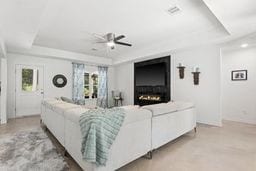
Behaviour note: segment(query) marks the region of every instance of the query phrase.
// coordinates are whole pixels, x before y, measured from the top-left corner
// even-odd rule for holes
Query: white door
[[[34,66],[20,65],[16,65],[16,109],[15,107],[16,113],[16,117],[35,115],[41,114],[41,102],[43,98],[44,94],[43,83],[43,67],[41,66]]]

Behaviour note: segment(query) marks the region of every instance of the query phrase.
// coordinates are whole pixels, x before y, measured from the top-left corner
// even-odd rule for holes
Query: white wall
[[[1,77],[2,73],[1,67],[2,63],[0,60],[0,83],[2,81]],[[1,114],[1,92],[0,94],[0,121],[2,117]],[[1,54],[0,56],[1,58]],[[0,86],[1,88],[1,84]]]
[[[1,124],[2,124],[6,123],[7,119],[6,109],[7,107],[7,95],[6,91],[7,87],[7,65],[6,52],[6,48],[4,40],[0,34],[0,79],[1,85],[0,102],[0,116]]]
[[[256,47],[250,48],[231,50],[224,50],[222,53],[222,90],[223,94],[222,99],[223,103],[222,108],[223,119],[248,123],[256,124]],[[248,70],[248,81],[231,81],[231,71],[234,70],[244,70],[244,69]]]
[[[7,59],[5,58],[1,58],[0,56],[0,62],[1,68],[0,66],[1,72],[0,71],[1,75],[0,73],[1,81],[1,89],[0,104],[1,108],[0,109],[0,114],[1,124],[3,124],[7,122]]]
[[[8,114],[8,118],[13,118],[15,115],[15,65],[19,64],[32,65],[39,65],[44,67],[44,98],[48,98],[64,96],[71,98],[72,94],[72,64],[70,61],[60,60],[51,59],[28,56],[24,55],[12,54],[8,54],[8,91],[7,89],[8,101],[7,110]],[[53,85],[52,80],[52,78],[57,74],[62,74],[66,76],[67,80],[67,85],[63,88],[58,88]]]
[[[0,37],[0,57],[1,57],[5,58],[6,56],[6,48],[4,39],[1,37],[1,34]]]
[[[220,83],[221,79],[220,66],[220,48],[216,46],[210,46],[208,47],[199,47],[199,48],[175,53],[172,55],[174,58],[174,67],[178,66],[178,63],[182,63],[186,66],[184,79],[179,79],[178,73],[178,69],[175,69],[174,82],[174,100],[182,100],[194,102],[196,106],[197,112],[197,122],[213,125],[221,126],[221,92]],[[191,74],[193,66],[197,66],[200,68],[200,72],[199,85],[193,85],[193,75]]]
[[[72,99],[72,62],[67,60],[53,59],[52,58],[38,57],[27,55],[23,55],[19,54],[9,53],[8,56],[8,88],[7,92],[8,100],[7,108],[8,118],[12,118],[15,117],[15,65],[19,64],[32,65],[39,65],[44,67],[44,98],[50,98],[64,96]],[[52,83],[52,78],[57,74],[61,74],[65,75],[68,81],[66,86],[63,88],[59,88],[55,87]],[[114,68],[109,66],[109,70],[108,77],[109,81],[108,85],[110,96],[111,94],[111,90],[114,89]],[[97,71],[97,66],[88,66],[87,64],[86,68],[90,71]],[[112,105],[112,99],[109,95],[110,103]]]
[[[123,99],[124,97],[123,105],[133,105],[134,103],[134,64],[133,62],[129,62],[129,63],[122,64],[117,66],[115,66],[115,90],[121,91],[122,93]]]
[[[146,57],[146,59],[152,58],[163,57],[161,56],[171,55],[172,66],[171,71],[171,94],[172,100],[177,100],[190,101],[195,103],[197,110],[197,121],[202,123],[214,125],[221,126],[221,114],[220,105],[221,101],[220,96],[221,96],[220,85],[220,48],[216,46],[209,46],[207,47],[197,47],[199,48],[184,51],[163,53]],[[134,90],[134,65],[133,61],[128,63],[122,64],[115,66],[116,89],[122,91],[124,94],[124,104],[126,105],[133,104]],[[193,79],[191,72],[191,68],[195,66],[199,66],[202,73],[200,75],[200,84],[196,86],[193,83]],[[185,75],[185,79],[181,80],[178,77],[178,69],[175,67],[181,62],[186,66]]]

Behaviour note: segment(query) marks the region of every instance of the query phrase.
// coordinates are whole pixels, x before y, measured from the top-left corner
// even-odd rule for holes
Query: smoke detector
[[[167,11],[168,13],[172,15],[181,11],[181,9],[176,5],[174,5],[170,7]]]

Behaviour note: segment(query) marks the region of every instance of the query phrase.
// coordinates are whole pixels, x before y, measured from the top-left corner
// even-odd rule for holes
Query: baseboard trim
[[[241,119],[231,118],[223,118],[224,122],[226,120],[227,121],[231,121],[240,123],[249,124],[256,125],[256,121],[247,120],[245,119],[246,120]]]

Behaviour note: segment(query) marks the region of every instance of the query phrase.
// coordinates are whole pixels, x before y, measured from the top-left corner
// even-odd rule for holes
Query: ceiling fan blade
[[[106,41],[106,38],[105,40],[104,36],[94,33],[93,32],[93,36],[102,40]]]
[[[122,42],[114,42],[117,44],[127,46],[132,46],[132,44],[130,44]]]
[[[94,46],[92,46],[91,50],[94,51],[98,51],[107,50],[107,46],[104,44],[96,44],[98,43],[94,44]]]
[[[106,41],[97,41],[94,43],[107,43],[109,41],[104,40]]]
[[[120,36],[115,37],[115,41],[117,41],[126,37],[124,35],[120,35]]]

